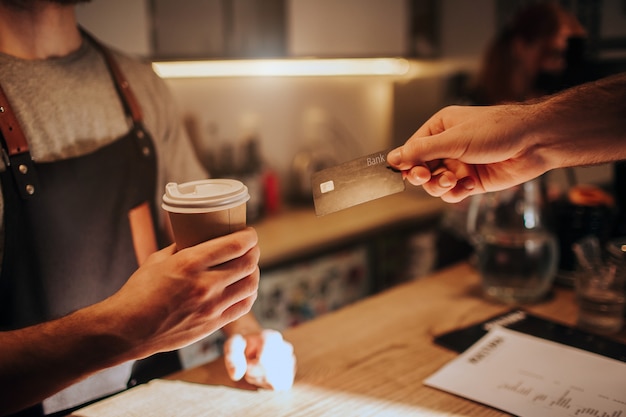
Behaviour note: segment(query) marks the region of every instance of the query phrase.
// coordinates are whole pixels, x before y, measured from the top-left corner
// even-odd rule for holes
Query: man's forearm
[[[81,310],[60,319],[13,331],[0,332],[0,415],[14,412],[42,401],[49,396],[87,377],[98,370],[121,363],[126,359],[123,352],[128,350],[119,338],[108,332],[108,326],[106,316],[97,314],[96,306]]]
[[[626,73],[624,73],[573,88],[552,97],[535,105],[539,122],[534,130],[539,142],[551,159],[549,163],[553,168],[603,163],[626,159]]]

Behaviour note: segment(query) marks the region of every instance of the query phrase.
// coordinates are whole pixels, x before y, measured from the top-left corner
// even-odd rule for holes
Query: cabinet
[[[437,53],[439,1],[433,0],[198,0],[151,0],[151,13],[153,32],[153,56],[158,59],[245,58],[290,57],[355,57],[410,56],[431,57]]]
[[[262,270],[257,300],[253,308],[254,313],[264,327],[282,330],[297,325],[348,305],[356,301],[406,281],[418,278],[432,272],[435,268],[437,261],[436,245],[437,241],[436,222],[418,222],[408,227],[397,229],[393,227],[362,239],[358,239],[342,248],[266,270]]]
[[[243,58],[276,57],[285,55],[285,29],[286,25],[285,12],[286,0],[187,0],[183,2],[176,0],[153,0],[150,13],[153,27],[153,57],[157,59],[235,58]]]

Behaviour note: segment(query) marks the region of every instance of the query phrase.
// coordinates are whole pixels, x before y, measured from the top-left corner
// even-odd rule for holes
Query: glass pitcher
[[[542,185],[542,179],[539,178],[505,190],[474,196],[468,210],[468,231],[476,252],[477,267],[481,275],[484,294],[489,298],[508,304],[532,303],[542,300],[551,289],[558,267],[558,244],[555,234],[547,227],[545,194]]]

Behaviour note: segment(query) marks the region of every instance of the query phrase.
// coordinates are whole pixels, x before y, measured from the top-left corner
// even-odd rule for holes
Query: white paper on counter
[[[71,417],[231,417],[235,416],[256,417],[292,417],[296,416],[317,417],[339,416],[344,417],[441,417],[441,412],[428,410],[421,407],[372,397],[352,394],[348,392],[331,390],[305,384],[297,384],[290,390],[281,392],[266,390],[252,391],[221,386],[211,386],[180,381],[162,380],[157,379],[86,407],[74,412]]]
[[[626,417],[626,363],[596,354],[501,327],[495,327],[475,344],[424,381],[425,384],[496,408],[520,416],[575,416]]]

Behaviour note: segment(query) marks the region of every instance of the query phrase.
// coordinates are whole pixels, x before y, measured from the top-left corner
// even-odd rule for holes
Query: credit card
[[[388,149],[368,155],[313,173],[311,177],[311,183],[316,215],[321,216],[386,196],[400,192],[406,188],[401,172],[391,167],[387,162]]]

